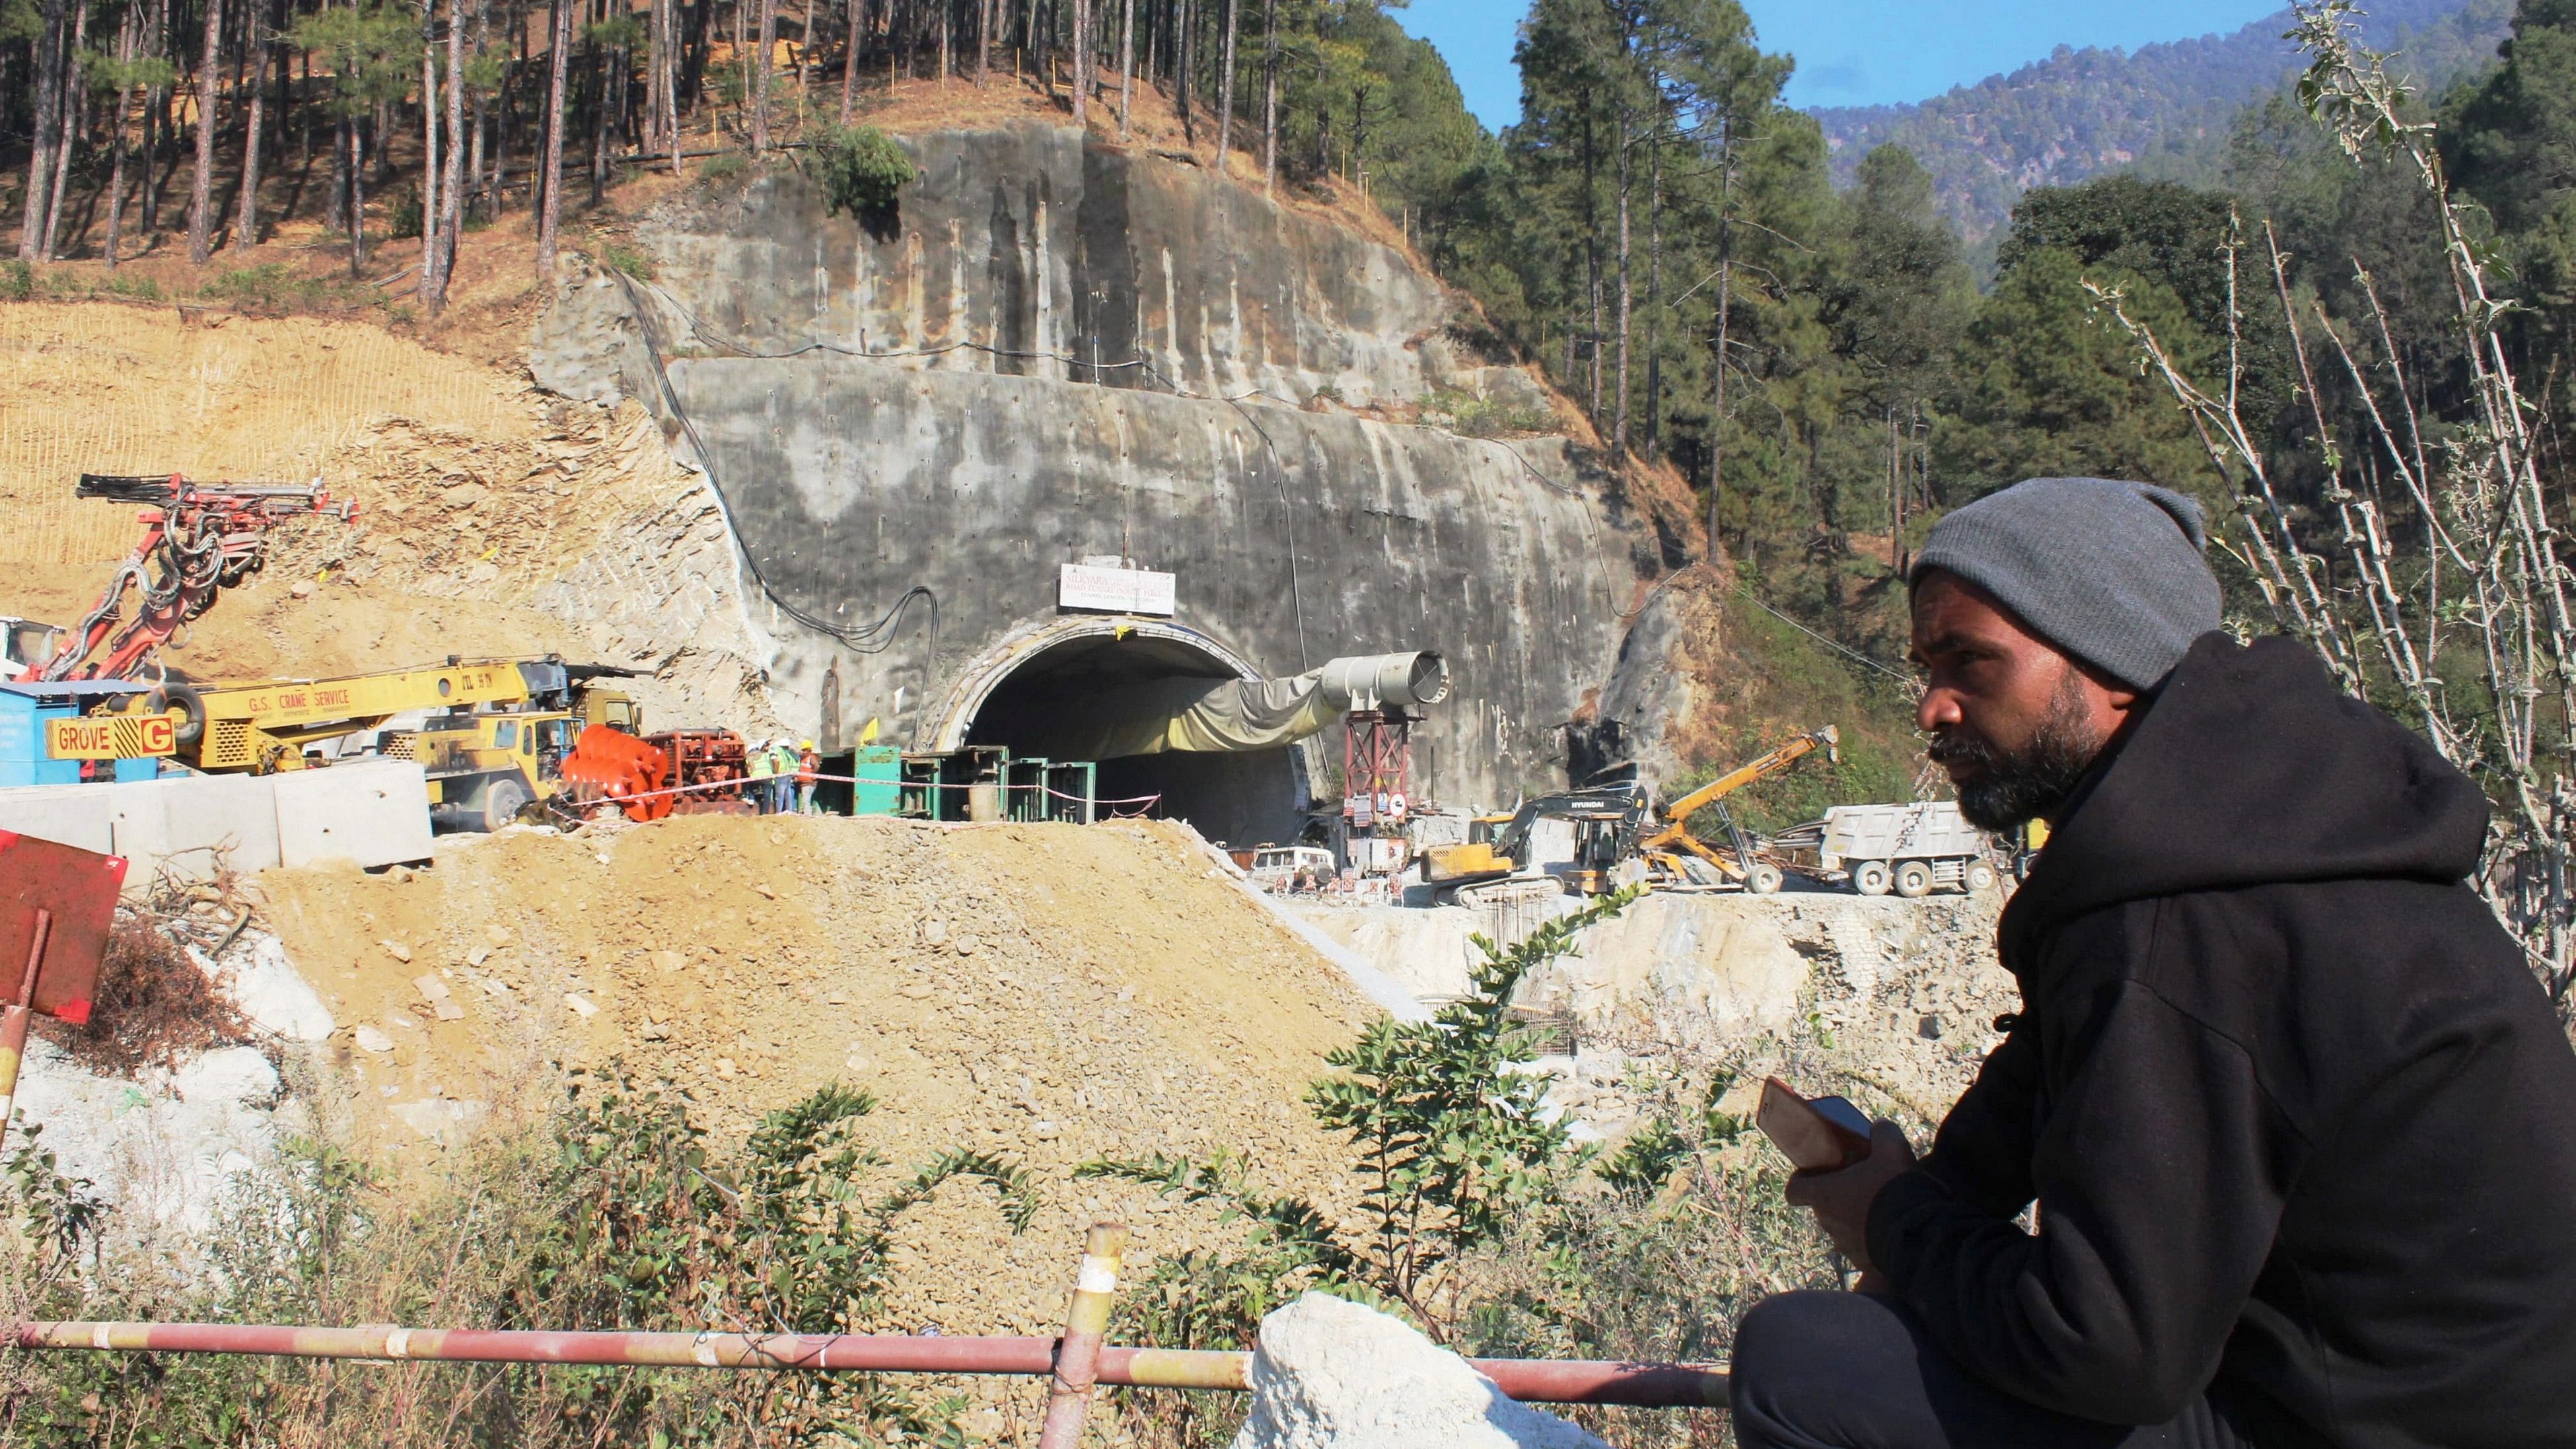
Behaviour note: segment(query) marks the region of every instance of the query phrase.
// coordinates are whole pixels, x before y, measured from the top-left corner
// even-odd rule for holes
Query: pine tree
[[[223,0],[203,0],[205,8],[203,36],[198,75],[195,157],[188,228],[190,262],[202,267],[210,260],[211,194],[217,130],[217,84],[220,71]]]
[[[541,281],[553,281],[559,244],[563,141],[572,21],[572,0],[553,0],[549,31],[549,80],[541,182],[543,189],[536,254],[536,270]]]

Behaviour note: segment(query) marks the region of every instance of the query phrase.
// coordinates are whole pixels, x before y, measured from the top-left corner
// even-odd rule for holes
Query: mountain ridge
[[[1917,103],[1810,109],[1826,136],[1836,185],[1850,185],[1861,157],[1880,143],[1903,144],[1931,173],[1940,210],[1972,245],[1986,241],[2008,219],[2013,203],[2031,187],[2070,184],[2131,166],[2157,155],[2222,148],[2238,114],[2283,86],[2299,69],[2299,57],[2283,35],[2294,19],[2286,8],[2230,32],[2143,46],[2136,49],[2059,46],[2049,57]],[[2423,90],[2434,93],[2493,62],[2496,44],[2508,34],[2513,0],[2377,0],[2359,24],[2365,44],[2399,53],[2399,67],[2414,74]]]

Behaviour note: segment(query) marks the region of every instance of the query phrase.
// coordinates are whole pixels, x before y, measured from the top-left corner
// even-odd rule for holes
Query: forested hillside
[[[1997,240],[1995,286],[1980,297],[1933,168],[1893,144],[1859,155],[1840,190],[1823,129],[1781,100],[1791,58],[1766,51],[1736,0],[1534,0],[1522,31],[1523,122],[1495,137],[1470,118],[1440,57],[1367,0],[453,0],[431,10],[384,0],[8,0],[0,8],[0,206],[22,229],[0,293],[110,287],[92,267],[253,249],[274,228],[299,266],[429,233],[414,301],[434,309],[460,234],[536,219],[539,246],[581,231],[623,177],[806,165],[861,207],[900,188],[908,171],[866,122],[874,115],[957,115],[977,93],[1094,127],[1102,144],[1120,145],[1132,103],[1202,148],[1226,145],[1237,177],[1402,237],[1476,306],[1454,324],[1541,365],[1588,416],[1608,452],[1687,486],[1740,584],[1809,627],[1884,661],[1902,653],[1902,566],[1933,516],[2025,475],[2093,472],[2194,488],[2224,515],[2243,494],[2106,311],[2106,292],[2193,376],[2228,356],[2227,244],[2258,248],[2267,222],[2287,254],[2281,281],[2351,342],[2359,368],[2399,366],[2430,438],[2462,416],[2460,330],[2433,194],[2407,164],[2352,163],[2311,118],[2283,98],[2236,118],[2205,187],[2122,176],[2030,193]],[[2496,286],[2517,303],[2501,338],[2543,412],[2536,447],[2555,449],[2576,359],[2576,0],[2523,0],[2505,63],[2441,103],[2438,140],[2464,191],[2493,214]],[[2360,393],[2331,368],[2303,388],[2267,270],[2253,261],[2240,280],[2244,416],[2286,506],[2316,510],[2372,456],[2320,448],[2319,429],[2362,420]],[[1528,420],[1463,407],[1459,427],[1506,432]],[[2260,622],[2262,597],[2241,577],[2235,605]],[[2377,21],[2433,18],[2426,0]]]
[[[2033,471],[2105,471],[2222,489],[2192,429],[2095,315],[2079,284],[2117,281],[2187,356],[2206,355],[2226,321],[2213,253],[2229,204],[2215,193],[2127,180],[2034,195],[2003,239],[1994,294],[1979,298],[1934,167],[1891,145],[1852,159],[1845,188],[1818,121],[1782,104],[1791,58],[1766,51],[1736,0],[1534,0],[1521,33],[1525,119],[1498,137],[1474,122],[1439,56],[1367,0],[464,0],[421,9],[387,0],[7,0],[0,7],[0,206],[19,224],[18,264],[251,255],[272,230],[305,259],[338,247],[354,275],[369,246],[433,237],[411,304],[437,309],[460,235],[519,216],[533,219],[540,261],[626,176],[782,164],[816,167],[859,202],[902,183],[903,169],[864,125],[909,85],[986,83],[1119,134],[1138,90],[1200,146],[1223,143],[1255,184],[1313,200],[1374,208],[1478,309],[1503,344],[1544,365],[1616,452],[1675,471],[1750,584],[1807,623],[1886,658],[1899,651],[1898,570],[1928,516]],[[2279,106],[2236,127],[2217,178],[2282,223],[2306,284],[2339,299],[2359,253],[2406,309],[2440,302],[2408,185],[2343,163],[2305,118]],[[2532,239],[2531,286],[2555,286],[2551,172],[2525,164],[2507,137],[2546,136],[2561,95],[2509,65],[2473,108],[2476,168]],[[2445,0],[2409,0],[2380,19],[2428,18]],[[2448,345],[2429,312],[2415,347]]]
[[[2154,175],[2206,177],[2242,109],[2281,89],[2302,63],[2284,37],[2291,19],[2285,10],[2226,34],[2140,47],[2137,51],[2059,46],[2049,58],[1915,104],[1814,110],[1832,149],[1837,182],[1849,186],[1869,150],[1887,142],[1906,146],[1931,173],[1942,212],[1974,246],[2003,225],[2020,193],[2034,186],[2066,185],[2135,165]],[[2491,63],[2512,9],[2511,0],[2372,0],[2359,24],[2364,43],[2395,53],[2398,68],[2424,90],[2438,90]]]

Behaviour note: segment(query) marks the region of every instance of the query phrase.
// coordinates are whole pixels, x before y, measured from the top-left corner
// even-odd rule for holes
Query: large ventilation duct
[[[1408,709],[1441,703],[1449,694],[1449,677],[1444,658],[1428,650],[1338,658],[1300,679],[1312,679],[1345,710]]]
[[[1238,753],[1280,748],[1319,733],[1351,710],[1424,707],[1445,700],[1449,689],[1447,666],[1437,653],[1419,651],[1333,659],[1318,669],[1291,678],[1243,681],[1181,677],[1147,680],[1122,688],[1115,697],[1064,698],[1056,718],[1043,726],[1044,752],[1053,758],[1103,760],[1171,752]]]

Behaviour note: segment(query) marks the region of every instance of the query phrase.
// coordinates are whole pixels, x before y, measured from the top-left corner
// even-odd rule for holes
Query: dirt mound
[[[202,678],[308,677],[432,661],[453,653],[496,655],[555,652],[641,668],[659,678],[640,689],[650,713],[670,723],[764,727],[774,723],[756,683],[760,655],[736,587],[732,549],[712,490],[674,463],[641,409],[614,412],[548,398],[519,376],[433,351],[362,322],[235,317],[188,323],[174,310],[91,304],[0,307],[0,503],[21,523],[0,537],[0,612],[67,624],[85,612],[138,535],[132,507],[74,498],[78,473],[178,471],[203,478],[320,480],[362,508],[356,523],[304,522],[282,529],[268,570],[223,599],[162,656],[168,665]]]
[[[414,1160],[514,1092],[553,1097],[551,1063],[625,1064],[688,1090],[722,1134],[837,1077],[884,1099],[870,1136],[901,1164],[956,1146],[1008,1153],[1037,1171],[1048,1201],[1034,1228],[1012,1239],[990,1199],[962,1186],[905,1220],[903,1284],[887,1323],[955,1332],[1036,1332],[1060,1315],[1082,1226],[1112,1215],[1139,1224],[1145,1255],[1233,1239],[1207,1212],[1172,1209],[1143,1192],[1072,1180],[1070,1167],[1091,1157],[1248,1147],[1266,1179],[1348,1205],[1330,1145],[1296,1103],[1329,1051],[1375,1012],[1337,972],[1248,898],[1184,829],[1152,822],[943,828],[885,820],[686,817],[605,835],[520,830],[448,846],[429,870],[380,876],[333,870],[273,871],[260,878],[270,920],[342,1025],[331,1045],[371,1119]]]

